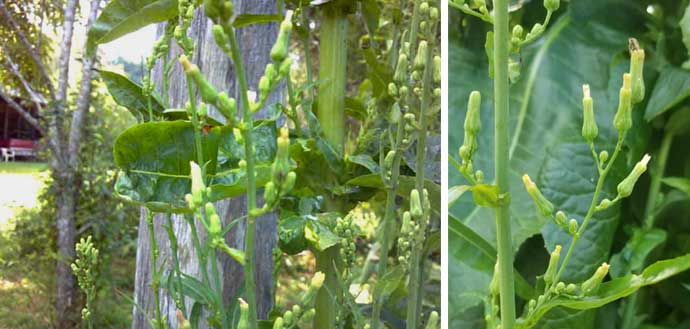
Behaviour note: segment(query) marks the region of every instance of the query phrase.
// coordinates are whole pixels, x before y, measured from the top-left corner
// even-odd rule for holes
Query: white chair
[[[0,148],[4,162],[8,162],[11,158],[13,162],[15,159],[15,151],[7,148]]]

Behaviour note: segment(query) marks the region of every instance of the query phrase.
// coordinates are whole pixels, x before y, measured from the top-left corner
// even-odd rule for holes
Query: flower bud
[[[490,284],[490,291],[491,295],[498,296],[500,292],[499,281],[499,262],[497,261],[494,268],[494,272]]]
[[[438,20],[440,16],[439,17],[439,12],[438,8],[434,7],[432,7],[429,12],[429,16],[430,20],[435,21],[437,21]]]
[[[556,285],[555,290],[557,294],[561,294],[561,293],[565,292],[566,288],[566,286],[564,282],[558,282]]]
[[[279,63],[283,61],[287,56],[288,51],[289,35],[292,28],[291,17],[290,12],[288,12],[280,26],[279,34],[276,41],[271,50],[271,59],[275,62]]]
[[[190,162],[191,174],[190,172],[191,180],[191,190],[193,198],[196,204],[200,205],[202,201],[204,191],[206,187],[204,183],[204,179],[203,178],[201,169],[194,161]]]
[[[398,83],[399,84],[403,84],[408,81],[407,80],[408,60],[407,55],[403,54],[400,54],[394,75],[394,81]],[[401,88],[401,96],[402,94],[402,86]]]
[[[398,89],[395,83],[391,82],[388,86],[388,94],[391,96],[397,96],[398,94]]]
[[[480,115],[481,103],[481,96],[480,92],[476,91],[472,91],[469,98],[468,103],[468,108],[467,113],[465,118],[464,127],[465,131],[475,135],[478,133],[481,128],[481,119]]]
[[[599,155],[599,159],[602,165],[607,161],[609,157],[609,153],[605,150],[602,150]]]
[[[606,209],[611,205],[611,201],[608,199],[606,198],[602,200],[597,208],[597,210],[602,210]]]
[[[549,263],[544,275],[544,281],[547,283],[552,283],[556,275],[560,258],[561,249],[561,245],[556,245],[555,249],[550,255]]]
[[[185,72],[197,85],[202,100],[208,103],[215,104],[218,94],[218,92],[213,85],[208,82],[203,76],[199,69],[196,65],[190,63],[185,55],[181,55],[179,61],[183,65]]]
[[[515,38],[520,39],[523,37],[524,31],[523,27],[520,25],[518,24],[514,26],[512,32],[512,37]]]
[[[215,41],[221,49],[225,49],[229,47],[229,41],[227,36],[224,31],[222,26],[218,24],[214,25],[212,30]]]
[[[575,284],[571,283],[567,285],[565,290],[567,294],[572,294],[576,291],[577,287]]]
[[[559,211],[556,213],[555,220],[556,224],[560,226],[561,227],[566,227],[567,225],[567,219],[566,215],[563,211]]]
[[[483,171],[479,170],[478,169],[475,173],[475,177],[478,183],[480,183],[484,181],[484,175]]]
[[[433,78],[435,83],[440,83],[441,81],[441,76],[442,62],[440,56],[435,56],[434,59],[434,71]]]
[[[270,181],[265,184],[264,189],[264,201],[267,205],[271,205],[275,202],[278,195],[277,196],[277,191],[275,187],[275,184],[271,181]]]
[[[570,234],[574,236],[577,234],[578,228],[578,223],[576,219],[570,219],[569,223],[568,224],[568,230]]]
[[[294,186],[296,181],[296,173],[293,171],[289,171],[281,187],[281,195],[284,195],[293,189]]]
[[[259,83],[259,94],[261,99],[265,99],[267,98],[271,88],[271,84],[270,79],[266,76],[265,75],[260,78]]]
[[[554,210],[554,206],[541,192],[536,185],[530,178],[526,173],[522,178],[526,189],[529,194],[533,200],[540,214],[544,216],[551,216]]]
[[[642,174],[646,171],[648,163],[651,157],[646,153],[643,158],[636,164],[631,172],[617,187],[618,197],[623,198],[629,196],[632,192],[633,189],[636,182]]]
[[[209,217],[209,225],[208,232],[210,237],[217,237],[221,235],[222,229],[222,223],[220,217],[216,214],[214,214]]]
[[[285,322],[287,322],[288,324],[292,324],[294,319],[293,318],[293,314],[291,310],[289,310],[285,312],[283,318],[284,316]]]
[[[419,218],[423,215],[423,211],[419,192],[417,189],[412,189],[410,193],[410,211],[411,215],[415,218]]]
[[[587,295],[596,292],[596,291],[606,275],[607,275],[609,269],[609,265],[607,263],[603,263],[595,272],[590,279],[586,280],[582,285],[582,294]]]
[[[547,11],[551,11],[552,12],[558,10],[558,9],[560,5],[560,1],[558,0],[544,0],[543,6]]]
[[[237,329],[247,329],[248,327],[248,305],[243,299],[239,298],[238,300],[240,305],[240,318],[237,325]]]
[[[316,272],[313,277],[311,281],[311,288],[315,289],[319,289],[323,285],[325,278],[325,274],[322,272]]]
[[[620,90],[619,97],[619,106],[617,111],[614,117],[614,126],[619,132],[619,134],[628,130],[629,130],[632,125],[632,118],[631,111],[632,107],[631,100],[631,96],[632,92],[631,87],[631,76],[629,73],[625,73],[623,77],[623,85]]]
[[[288,76],[289,75],[292,64],[292,59],[288,57],[289,58],[284,59],[280,65],[279,70],[280,75],[284,76]]]
[[[590,90],[589,85],[585,84],[583,87],[583,94],[584,94],[582,102],[583,106],[583,117],[582,136],[591,144],[598,135],[598,129],[595,118],[593,110],[593,101],[590,95]]]
[[[279,318],[276,318],[273,324],[273,329],[285,329],[283,328],[284,324],[284,321],[282,317],[277,317]]]
[[[230,97],[224,92],[220,92],[217,98],[216,107],[226,119],[231,120],[235,116],[237,109],[237,103],[235,99]]]
[[[427,59],[427,47],[428,49],[427,41],[423,40],[418,44],[417,54],[414,61],[414,69],[418,71],[423,71],[426,65]]]
[[[429,6],[428,2],[422,2],[419,6],[419,13],[423,15],[427,15],[429,11]]]
[[[439,327],[439,316],[438,312],[434,311],[432,311],[429,315],[429,316],[425,329],[438,329]]]
[[[631,55],[630,72],[632,80],[633,85],[632,90],[632,103],[636,104],[640,102],[644,99],[645,93],[645,87],[643,75],[645,55],[644,49],[641,49],[636,39],[632,38],[630,40],[630,51]]]

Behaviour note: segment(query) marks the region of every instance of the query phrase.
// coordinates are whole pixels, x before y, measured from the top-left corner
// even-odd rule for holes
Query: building
[[[0,97],[0,148],[2,148],[2,157],[0,161],[10,158],[34,158],[36,154],[38,140],[42,137],[40,132],[38,131]],[[38,117],[37,109],[29,102],[17,97],[14,98],[16,103],[22,105],[33,117]]]

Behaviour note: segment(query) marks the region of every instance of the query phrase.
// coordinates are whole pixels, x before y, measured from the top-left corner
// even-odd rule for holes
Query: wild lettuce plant
[[[450,199],[453,203],[466,191],[471,191],[475,203],[480,206],[493,208],[496,219],[496,249],[478,233],[458,221],[451,228],[470,244],[489,254],[494,253],[495,265],[484,301],[484,323],[487,328],[533,328],[545,314],[556,307],[582,310],[597,308],[633,293],[641,287],[655,283],[690,268],[690,255],[683,256],[654,263],[639,273],[619,277],[604,283],[610,267],[608,263],[599,264],[587,279],[574,281],[564,279],[564,271],[572,259],[579,241],[595,217],[631,195],[636,182],[646,170],[651,157],[646,154],[617,185],[615,196],[612,200],[603,195],[606,179],[624,149],[624,143],[633,125],[633,107],[644,100],[645,86],[643,75],[645,54],[634,38],[629,41],[630,66],[628,72],[624,73],[618,99],[618,108],[613,117],[612,126],[617,136],[615,145],[609,150],[597,144],[599,132],[589,85],[583,85],[581,134],[594,162],[597,176],[589,205],[580,220],[570,217],[562,204],[556,204],[545,196],[526,172],[522,177],[524,188],[538,211],[534,219],[548,218],[571,239],[560,241],[550,252],[550,258],[542,275],[537,276],[534,288],[514,269],[514,248],[511,215],[514,189],[510,189],[510,161],[517,141],[509,139],[509,86],[520,77],[520,62],[516,60],[522,46],[533,41],[545,31],[553,13],[561,7],[558,0],[544,0],[543,6],[547,13],[543,24],[537,23],[526,36],[521,25],[514,25],[511,33],[507,1],[493,1],[493,6],[490,11],[483,1],[453,1],[450,5],[493,25],[493,30],[487,33],[485,46],[488,57],[489,74],[494,78],[494,152],[495,184],[486,183],[482,171],[476,169],[473,160],[478,151],[478,135],[481,128],[481,94],[475,90],[470,95],[465,118],[463,145],[459,148],[460,163],[453,163],[468,184],[455,186],[450,189]],[[524,302],[524,309],[520,316],[516,315],[516,290]],[[565,255],[561,257],[562,245],[567,245]],[[521,129],[522,122],[518,121],[517,132]],[[562,21],[556,29],[563,29]]]
[[[146,64],[147,72],[141,86],[114,72],[100,72],[117,102],[130,110],[141,122],[119,135],[114,150],[116,164],[122,169],[116,188],[121,197],[145,207],[151,247],[152,328],[164,328],[175,324],[197,328],[203,320],[215,328],[293,328],[311,325],[315,328],[377,328],[407,324],[407,328],[438,328],[438,307],[423,303],[426,283],[434,269],[430,253],[439,249],[438,216],[440,187],[430,178],[438,165],[428,149],[437,133],[441,79],[438,40],[439,9],[435,3],[423,0],[392,4],[374,1],[323,1],[309,5],[303,1],[277,1],[279,16],[235,12],[233,1],[217,0],[142,1],[125,11],[122,0],[109,3],[90,34],[89,43],[105,43],[148,24],[168,21]],[[276,260],[309,250],[315,255],[316,271],[296,305],[277,305],[266,320],[257,315],[255,233],[260,216],[275,212],[279,214]],[[202,14],[213,22],[213,41],[233,63],[238,100],[211,84],[195,61],[197,45],[188,32],[196,15]],[[281,24],[267,64],[256,86],[250,86],[241,49],[235,31],[245,26],[272,22]],[[181,217],[169,214],[182,214],[191,232],[199,276],[183,272],[173,222]],[[244,268],[244,288],[228,306],[218,262],[219,253],[230,257]],[[356,97],[350,97],[350,29],[367,32],[359,37],[367,74]],[[189,100],[183,109],[168,109],[168,73],[176,66],[184,70]],[[160,259],[161,245],[156,238],[156,213],[168,213],[166,227],[172,256]],[[319,80],[313,78],[311,52],[313,40],[312,14],[320,14]],[[240,195],[247,197],[244,214],[222,214],[217,202]],[[247,224],[243,248],[231,247],[224,237],[239,221]],[[177,311],[173,320],[160,309],[163,292],[173,297]],[[292,75],[296,59],[304,60],[306,79],[298,80]],[[162,59],[163,85],[153,83],[152,72],[158,61]],[[271,105],[269,96],[284,87],[287,91],[286,99]],[[173,43],[182,51],[176,61],[167,60]],[[351,24],[353,16],[366,18],[363,26]],[[257,119],[257,112],[271,108],[268,118]],[[370,301],[358,301],[359,296],[372,296]],[[305,50],[301,57],[295,50],[300,46]],[[364,237],[373,240],[370,244],[362,243]],[[397,308],[402,299],[407,307]]]

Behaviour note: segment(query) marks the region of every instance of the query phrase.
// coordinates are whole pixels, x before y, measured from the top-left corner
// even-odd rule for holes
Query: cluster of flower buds
[[[154,44],[152,53],[146,60],[146,73],[142,79],[142,92],[145,97],[148,97],[153,94],[154,86],[150,76],[156,61],[160,58],[166,57],[169,51],[169,43],[173,36],[174,26],[169,20],[162,37]]]
[[[347,265],[343,267],[347,269],[351,268],[355,261],[356,257],[356,246],[354,241],[359,233],[359,228],[356,223],[353,216],[350,212],[345,218],[338,217],[336,221],[335,230],[336,235],[340,238],[340,255],[342,259]]]
[[[276,41],[273,46],[270,53],[272,63],[267,64],[263,76],[260,78],[258,87],[259,91],[259,102],[252,105],[252,111],[258,111],[266,101],[271,93],[282,79],[289,76],[290,70],[292,63],[292,59],[288,57],[289,42],[292,29],[292,11],[288,10],[281,24]]]
[[[260,211],[264,212],[273,208],[285,194],[292,190],[296,181],[296,173],[290,170],[289,149],[290,142],[289,137],[289,130],[286,125],[279,130],[279,135],[277,139],[277,150],[272,167],[271,181],[267,182],[264,187],[264,206]]]
[[[186,33],[191,25],[196,7],[196,0],[178,0],[178,11],[180,15],[181,20],[180,25],[176,26],[173,32],[173,34],[178,44],[183,50],[185,54],[189,56],[193,53],[194,47],[194,42]]]
[[[209,82],[208,82],[200,71],[197,65],[191,63],[188,59],[186,55],[181,55],[179,60],[183,67],[188,77],[196,83],[199,93],[203,102],[213,105],[229,122],[232,122],[237,111],[237,103],[235,99],[230,97],[224,92],[218,92],[216,88]],[[200,112],[203,108],[203,104],[199,109]],[[199,113],[203,117],[206,113]]]
[[[225,23],[229,22],[232,17],[234,13],[234,9],[232,1],[226,0],[204,0],[203,5],[204,9],[204,13],[216,23]]]
[[[309,307],[304,311],[305,307],[312,305],[317,292],[323,285],[325,278],[325,274],[322,272],[318,272],[313,275],[309,288],[302,297],[299,303],[295,305],[290,309],[286,311],[280,316],[275,319],[273,325],[273,329],[285,329],[297,327],[298,322],[308,322],[312,320],[315,314],[315,308]]]
[[[416,189],[410,190],[410,210],[403,212],[403,216],[401,230],[398,240],[398,246],[399,262],[406,265],[411,255],[411,250],[422,248],[423,245],[427,227],[429,223],[431,206],[429,199],[428,192],[425,188],[421,193]]]
[[[76,244],[76,258],[75,262],[71,264],[71,268],[77,279],[80,288],[87,294],[87,298],[91,298],[95,294],[96,276],[95,270],[96,270],[98,261],[99,251],[93,244],[91,235],[85,239],[81,237],[80,241]],[[83,320],[87,321],[91,318],[91,313],[87,306],[82,309],[81,314]]]
[[[459,154],[462,160],[462,169],[471,173],[473,170],[472,159],[478,148],[477,137],[481,128],[481,118],[480,114],[481,106],[481,94],[477,91],[472,91],[469,97],[467,110],[464,123],[464,137],[463,144],[459,149]]]

